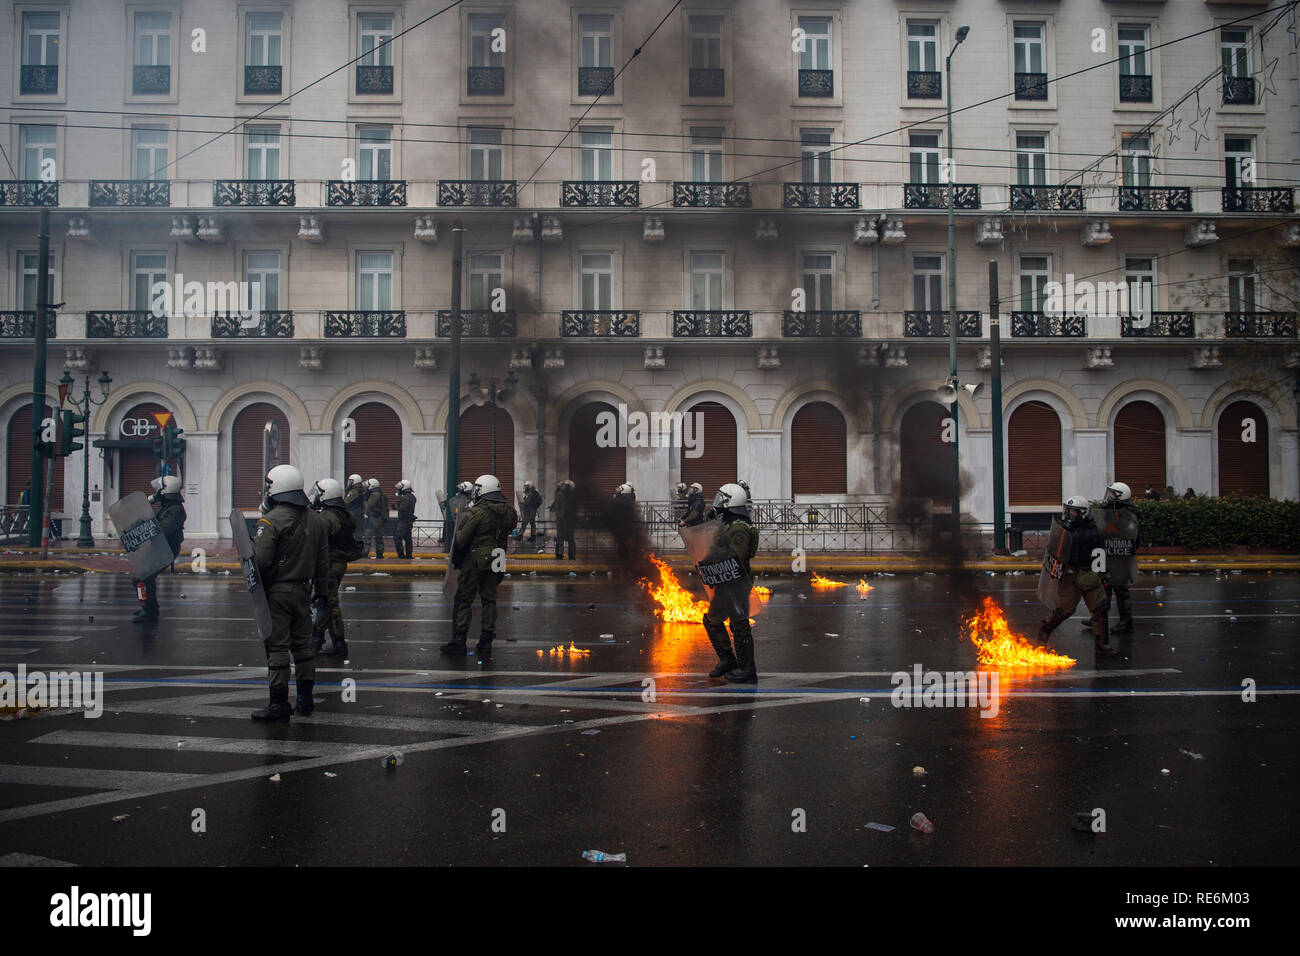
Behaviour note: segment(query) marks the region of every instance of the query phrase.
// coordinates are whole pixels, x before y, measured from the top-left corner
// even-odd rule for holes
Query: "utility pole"
[[[44,513],[46,476],[44,456],[40,453],[40,447],[46,401],[46,368],[49,252],[49,209],[43,206],[40,211],[40,225],[34,337],[35,354],[33,371],[32,410],[33,445],[28,520],[28,545],[33,548],[41,546],[41,524]],[[54,465],[53,455],[50,462],[51,475]]]
[[[953,46],[945,60],[945,89],[947,104],[947,175],[943,177],[947,186],[948,283],[949,290],[948,303],[950,379],[954,389],[958,388],[958,361],[957,356],[958,336],[956,303],[957,291],[955,223],[955,171],[953,156],[951,64],[953,54],[969,33],[969,27],[964,25],[958,28]],[[958,393],[955,392],[949,411],[953,425],[952,440],[952,499],[951,504],[953,552],[960,551],[960,516],[961,506],[959,437],[958,429],[959,417]]]
[[[991,260],[989,264],[989,293],[992,388],[992,465],[994,496],[994,552],[999,553],[1006,551],[1005,528],[1005,504],[1004,481],[1001,365],[1000,346],[1000,323],[997,261]]]
[[[451,282],[450,358],[448,411],[445,444],[447,501],[455,492],[458,470],[460,358],[462,324],[461,309],[461,286],[463,227],[462,221],[458,219],[453,223],[453,272]],[[449,553],[453,545],[454,525],[449,509],[444,516],[444,535]]]

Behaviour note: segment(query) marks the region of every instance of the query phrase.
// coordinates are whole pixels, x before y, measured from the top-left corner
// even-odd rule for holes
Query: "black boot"
[[[481,632],[480,638],[476,645],[475,653],[479,659],[485,660],[492,658],[492,644],[495,637],[494,632]]]
[[[451,641],[441,646],[440,653],[447,655],[465,655],[467,652],[467,637],[465,633],[454,633]]]
[[[313,633],[312,640],[312,649],[315,656],[321,656],[323,652],[322,650],[324,645],[324,631],[317,633]]]
[[[752,635],[736,635],[734,639],[737,662],[735,668],[723,675],[727,681],[737,683],[757,683],[757,676],[754,658],[754,648]]]
[[[288,701],[288,687],[270,689],[270,701],[267,707],[253,712],[251,716],[254,721],[265,722],[289,722],[293,711]]]
[[[296,707],[294,712],[298,715],[304,717],[310,716],[314,709],[313,690],[315,681],[297,680],[296,685]]]
[[[1115,592],[1119,615],[1119,622],[1109,631],[1114,634],[1127,634],[1133,631],[1132,605],[1130,591],[1126,588],[1122,590],[1117,588]]]
[[[1114,657],[1118,655],[1118,651],[1108,642],[1108,607],[1098,608],[1092,618],[1092,629],[1094,637],[1095,651],[1098,656],[1109,657]]]
[[[707,674],[711,678],[719,678],[723,677],[737,666],[737,662],[730,638],[723,625],[714,626],[706,623],[705,627],[706,633],[714,650],[720,662]]]
[[[334,639],[332,648],[330,652],[331,656],[339,656],[347,658],[349,654],[349,648],[347,642],[342,637]]]
[[[1055,609],[1048,618],[1041,622],[1038,634],[1038,642],[1043,645],[1049,642],[1051,633],[1069,616],[1063,613],[1059,609]]]

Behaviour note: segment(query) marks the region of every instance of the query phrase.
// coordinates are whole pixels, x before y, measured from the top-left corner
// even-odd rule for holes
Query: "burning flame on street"
[[[754,585],[753,590],[762,600],[767,601],[771,596],[771,589],[760,585]]]
[[[545,656],[552,657],[556,656],[563,657],[585,657],[591,654],[590,649],[577,649],[572,640],[568,647],[561,645],[554,646],[545,652],[539,649],[536,653],[540,657]]]
[[[864,578],[860,578],[856,588],[860,597],[865,599],[869,591],[874,589],[868,584]]]
[[[811,586],[818,589],[829,589],[848,586],[848,582],[841,582],[826,578],[815,572],[814,572],[810,579]]]
[[[649,559],[658,570],[659,580],[658,586],[643,577],[640,582],[658,606],[655,610],[656,616],[667,623],[700,623],[709,606],[708,601],[696,601],[690,591],[683,588],[668,564],[653,555],[648,555]]]
[[[991,597],[984,597],[982,610],[968,619],[966,623],[971,641],[977,647],[978,663],[1002,667],[1028,666],[1069,667],[1076,663],[1075,659],[1032,644],[1022,635],[1016,634],[1010,629],[1004,612]]]

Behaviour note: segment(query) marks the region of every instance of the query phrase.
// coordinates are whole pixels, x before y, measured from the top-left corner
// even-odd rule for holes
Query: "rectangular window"
[[[831,252],[805,253],[802,258],[802,287],[806,293],[806,312],[833,311],[833,292],[835,269],[835,254]]]
[[[20,277],[18,300],[16,306],[19,311],[34,311],[37,303],[37,280],[39,261],[39,252],[18,252],[18,266]],[[54,275],[53,256],[51,256],[47,276],[47,303],[54,304]]]
[[[1225,185],[1230,188],[1255,185],[1254,162],[1255,158],[1254,145],[1254,137],[1242,137],[1230,136],[1225,138]]]
[[[1020,291],[1019,302],[1020,310],[1026,311],[1041,312],[1045,310],[1046,291],[1045,287],[1050,279],[1050,256],[1021,256],[1019,263],[1019,277]]]
[[[1150,316],[1156,307],[1155,260],[1151,257],[1140,257],[1126,256],[1125,261],[1125,279],[1128,291],[1128,314],[1138,316]]]
[[[830,151],[833,131],[820,129],[801,129],[802,183],[827,183],[832,181],[831,159],[832,155]]]
[[[469,127],[468,132],[468,162],[469,178],[473,180],[501,180],[503,176],[502,130],[498,128],[478,127]]]
[[[698,182],[721,182],[723,178],[723,158],[722,145],[723,129],[715,127],[691,127],[691,180]]]
[[[1243,259],[1234,259],[1228,261],[1228,284],[1229,302],[1228,311],[1236,313],[1257,311],[1255,266],[1253,260]]]
[[[935,184],[939,182],[939,133],[909,133],[909,164],[910,182],[916,184]]]
[[[580,68],[612,67],[612,15],[584,15],[579,17],[580,41]]]
[[[468,255],[468,307],[472,310],[489,310],[492,306],[493,289],[503,288],[503,254],[498,252],[491,253],[476,253]]]
[[[613,181],[613,156],[612,129],[583,127],[580,131],[580,180],[585,181]]]
[[[171,15],[167,13],[151,13],[137,12],[134,18],[135,66],[164,66],[170,64],[170,38]]]
[[[136,311],[152,311],[152,297],[151,291],[155,283],[168,281],[167,272],[167,254],[160,252],[137,252],[132,254],[132,309]]]
[[[359,54],[361,58],[357,63],[362,66],[393,66],[392,41],[394,35],[393,16],[386,14],[359,14]]]
[[[1148,187],[1152,185],[1152,164],[1151,139],[1148,134],[1141,135],[1123,135],[1122,140],[1121,169],[1123,185],[1129,187]]]
[[[357,257],[357,309],[363,311],[392,311],[393,293],[393,254],[389,252],[358,252]]]
[[[907,25],[908,70],[916,72],[938,72],[937,44],[938,26],[937,21],[918,21],[908,20]]]
[[[580,261],[581,309],[585,311],[602,310],[610,310],[614,309],[612,292],[613,278],[613,253],[581,253]]]
[[[505,67],[505,53],[499,50],[493,51],[493,31],[499,29],[504,30],[504,20],[501,16],[481,15],[474,14],[469,17],[469,66],[501,68]]]
[[[56,151],[57,128],[52,125],[22,125],[20,129],[20,147],[21,153],[20,178],[24,180],[39,180],[45,178],[42,174],[42,164],[47,160],[54,164],[57,158]],[[57,165],[53,165],[54,176],[57,177]]]
[[[696,310],[706,310],[717,311],[723,309],[724,253],[719,251],[692,251],[690,255],[691,281],[691,309]]]
[[[1045,24],[1039,22],[1016,22],[1013,27],[1014,51],[1014,69],[1015,73],[1046,74],[1044,47]]]
[[[280,307],[281,254],[277,251],[249,251],[244,254],[244,281],[250,284],[256,283],[260,290],[260,296],[257,302],[262,310],[277,311]]]
[[[1017,132],[1016,137],[1016,150],[1017,184],[1024,186],[1047,186],[1047,135],[1043,133],[1027,132]]]
[[[246,163],[245,178],[253,179],[280,180],[280,131],[278,126],[249,126],[246,135]]]
[[[1251,72],[1250,30],[1245,28],[1223,28],[1221,32],[1221,63],[1226,77],[1244,78],[1250,76]]]
[[[361,180],[390,180],[392,176],[392,156],[391,127],[363,127],[358,129],[358,169],[357,178]]]
[[[134,157],[133,172],[134,178],[139,180],[167,178],[169,132],[166,128],[156,127],[133,127],[133,153]]]
[[[918,255],[913,257],[913,301],[915,310],[938,312],[944,310],[942,290],[944,271],[944,257],[936,255]]]
[[[723,18],[715,16],[689,16],[690,44],[690,69],[722,69],[722,32]]]
[[[1146,25],[1120,24],[1118,30],[1119,71],[1121,76],[1146,76],[1151,74],[1148,63],[1149,39],[1149,29]]]
[[[277,13],[248,13],[246,21],[247,38],[246,51],[246,66],[281,66],[283,39],[282,15]]]
[[[59,27],[60,15],[56,12],[24,12],[22,16],[23,45],[22,50],[22,66],[57,66],[59,62],[60,31]]]
[[[832,69],[831,48],[831,23],[830,18],[798,17],[798,26],[804,33],[802,49],[800,55],[799,68],[803,70],[811,70],[828,71]]]

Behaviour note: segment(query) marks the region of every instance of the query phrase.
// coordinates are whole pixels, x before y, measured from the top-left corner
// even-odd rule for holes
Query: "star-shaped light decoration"
[[[1278,92],[1273,84],[1273,76],[1279,62],[1280,57],[1274,57],[1254,72],[1258,91],[1259,101],[1262,105],[1264,93],[1270,93],[1276,96]]]
[[[1211,114],[1209,107],[1202,109],[1198,88],[1196,96],[1196,106],[1197,114],[1195,119],[1188,124],[1188,128],[1194,135],[1193,149],[1198,151],[1200,140],[1209,140],[1208,125]]]
[[[1170,146],[1180,138],[1177,131],[1181,126],[1183,122],[1182,118],[1178,117],[1171,113],[1169,117],[1170,122],[1166,129],[1166,143]]]

